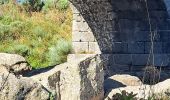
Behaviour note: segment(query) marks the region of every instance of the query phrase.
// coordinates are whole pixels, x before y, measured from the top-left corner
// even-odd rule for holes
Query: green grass
[[[33,68],[41,68],[53,65],[62,63],[66,61],[66,57],[69,52],[70,52],[71,48],[71,29],[72,13],[70,8],[68,7],[64,8],[63,10],[56,8],[50,7],[49,10],[38,12],[33,12],[29,13],[25,11],[24,10],[22,6],[10,3],[8,4],[0,5],[0,8],[3,12],[0,17],[0,52],[13,53],[19,54],[25,57],[29,63],[30,63]]]

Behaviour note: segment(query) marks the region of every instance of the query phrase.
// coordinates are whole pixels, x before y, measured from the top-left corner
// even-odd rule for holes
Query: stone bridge
[[[130,73],[134,75],[140,76],[141,75],[140,71],[144,70],[145,66],[151,66],[153,65],[159,68],[161,67],[167,70],[162,71],[168,72],[170,64],[170,19],[169,19],[170,1],[168,0],[69,0],[72,4],[73,18],[72,39],[73,49],[73,53],[77,55],[70,55],[78,58],[86,54],[100,54],[104,55],[104,62],[107,68],[110,72],[110,74],[121,73]],[[167,77],[167,74],[163,75]]]

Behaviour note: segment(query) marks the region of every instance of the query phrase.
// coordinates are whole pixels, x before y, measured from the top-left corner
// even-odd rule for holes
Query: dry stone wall
[[[169,43],[170,35],[170,30],[169,9],[168,5],[170,5],[170,1],[166,0],[70,0],[73,6],[73,16],[74,14],[73,23],[73,48],[75,54],[90,53],[96,53],[107,54],[107,61],[106,65],[109,69],[111,71],[118,73],[128,73],[130,72],[141,75],[142,74],[137,72],[143,70],[146,65],[153,65],[158,67],[163,66],[167,71],[170,64],[169,56],[170,50],[170,41]],[[154,56],[150,54],[152,44],[151,40],[153,40],[153,52]]]

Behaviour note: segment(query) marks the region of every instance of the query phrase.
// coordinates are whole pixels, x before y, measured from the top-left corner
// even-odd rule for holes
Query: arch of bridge
[[[154,66],[169,66],[170,40],[169,42],[170,36],[170,23],[168,11],[170,7],[167,6],[170,5],[170,1],[166,0],[147,0],[147,3],[152,29],[151,29],[154,34],[154,57],[150,56],[149,57],[151,46],[151,36],[149,24],[148,19],[148,15],[146,7],[146,3],[145,0],[69,0],[72,4],[73,18],[72,41],[73,47],[73,52],[76,54],[88,53],[97,54],[109,54],[109,61],[108,66],[112,66],[111,70],[115,68],[113,66],[125,69],[125,70],[130,69],[135,69],[129,67],[136,66],[144,66],[147,64],[153,64],[152,60],[148,61],[148,56],[151,60],[153,57],[155,61]]]

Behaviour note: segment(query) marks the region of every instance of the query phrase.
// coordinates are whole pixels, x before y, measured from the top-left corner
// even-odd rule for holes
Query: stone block
[[[157,66],[168,66],[169,60],[169,58],[167,54],[155,54],[154,57],[154,65]]]
[[[70,62],[75,61],[80,59],[85,58],[96,55],[97,54],[69,54],[67,57],[67,62]]]
[[[134,41],[142,42],[146,41],[150,41],[150,32],[148,31],[138,31],[134,32],[134,38],[133,36]]]
[[[78,24],[79,23],[81,23],[76,21],[77,20],[73,20],[72,23],[72,32],[75,33],[73,32],[78,32],[79,31]]]
[[[142,66],[137,65],[139,66],[131,66],[131,71],[134,72],[144,72],[144,70],[146,66],[144,66],[140,65]]]
[[[76,53],[87,53],[88,51],[88,42],[73,42],[72,44],[73,48],[73,52]]]
[[[94,42],[95,40],[95,38],[92,32],[82,32],[76,31],[78,32],[73,32],[72,35],[72,41],[77,42]]]
[[[163,42],[163,53],[170,53],[170,42]]]
[[[74,32],[74,31],[87,32],[91,30],[86,21],[83,20],[79,22],[80,21],[74,20],[73,21],[72,31]]]
[[[166,42],[168,42],[170,39],[170,31],[159,31],[158,34],[159,32],[161,41]]]
[[[129,42],[134,41],[134,34],[133,30],[127,29],[126,31],[124,30],[121,32],[120,32],[114,36],[117,36],[117,40],[121,41],[122,42]]]
[[[124,54],[128,53],[128,44],[123,42],[114,42],[113,44],[113,48],[112,52],[115,53],[120,53]]]
[[[130,72],[130,66],[128,65],[122,65],[116,64],[114,65],[113,65],[109,67],[108,68],[108,74],[111,74],[109,76],[116,74],[129,74]]]
[[[154,54],[158,54],[163,53],[163,47],[161,46],[163,46],[162,42],[155,42],[154,41],[153,46],[152,45],[152,43],[150,42],[146,42],[145,45],[145,53],[148,54],[150,53],[151,49],[153,47],[153,51]]]
[[[83,21],[79,23],[78,22],[78,27],[79,31],[84,31],[82,32],[87,31],[89,31],[90,28],[87,22],[85,20]]]
[[[116,42],[121,42],[126,40],[126,36],[124,36],[124,34],[120,32],[112,32],[113,35],[112,36],[113,41]]]
[[[139,30],[144,31],[150,31],[150,24],[149,24],[147,19],[143,19],[139,21],[141,22],[138,23],[138,26]],[[153,19],[150,19],[151,24],[152,28],[151,30],[153,31],[158,30],[157,28],[157,24],[158,24],[157,20],[152,18]]]
[[[125,19],[121,19],[119,20],[120,30],[124,32],[124,31],[129,30],[134,30],[136,26],[137,26],[139,22],[134,20]]]
[[[75,21],[79,22],[81,21],[84,20],[82,16],[80,15],[82,14],[73,14],[73,20],[77,20]]]
[[[131,54],[115,54],[114,57],[115,64],[126,65],[131,65],[132,63],[132,58]]]
[[[121,19],[127,19],[134,20],[134,19],[138,20],[142,18],[144,18],[142,17],[146,15],[144,11],[145,10],[128,10],[124,11],[118,12],[118,17]]]
[[[144,66],[151,63],[150,62],[148,59],[149,59],[149,55],[147,54],[133,54],[132,57],[132,65],[137,66]]]
[[[144,53],[144,47],[145,49],[144,44],[144,42],[130,42],[132,43],[128,43],[128,52],[132,54],[137,54]]]
[[[149,54],[133,54],[132,57],[132,65],[137,66],[148,66],[152,65],[157,66],[167,66],[169,62],[169,59],[167,54],[154,54],[154,56],[150,55],[149,57]]]
[[[101,51],[99,46],[97,42],[89,42],[89,53],[100,54],[101,54]]]

